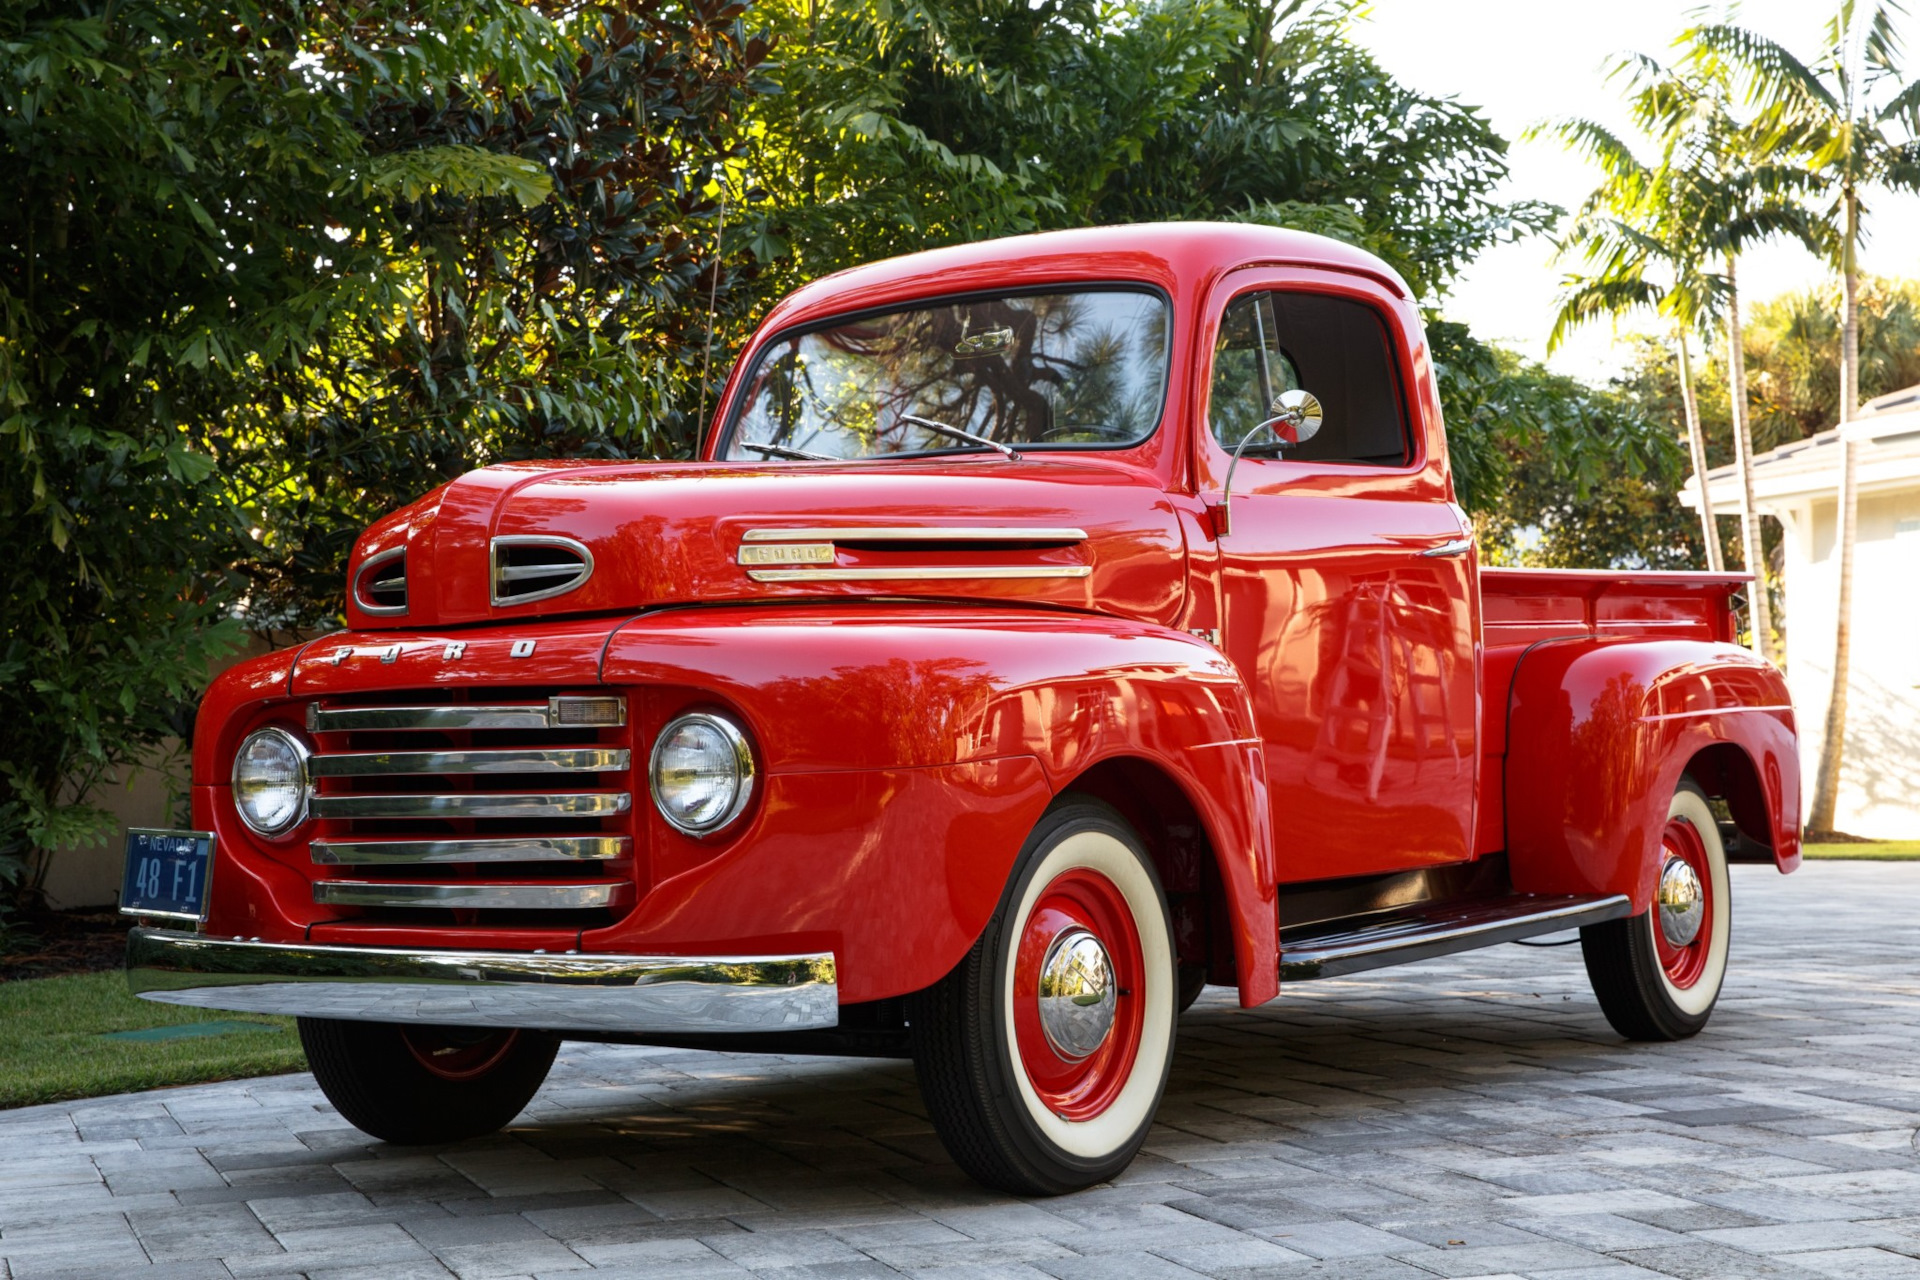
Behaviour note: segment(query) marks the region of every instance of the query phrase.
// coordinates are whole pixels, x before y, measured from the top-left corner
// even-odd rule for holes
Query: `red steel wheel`
[[[1098,871],[1077,867],[1055,878],[1041,893],[1018,940],[1013,975],[1014,1023],[1019,1059],[1031,1087],[1049,1112],[1068,1121],[1084,1121],[1107,1112],[1129,1078],[1140,1047],[1143,1016],[1141,979],[1144,967],[1139,934],[1120,888]]]
[[[1700,832],[1689,818],[1677,815],[1669,820],[1662,836],[1662,865],[1652,920],[1655,945],[1665,976],[1674,987],[1685,991],[1696,986],[1707,967],[1712,936],[1713,912],[1712,871]]]
[[[447,1080],[471,1080],[484,1075],[510,1056],[521,1036],[520,1030],[491,1030],[472,1028],[425,1026],[403,1026],[400,1033],[405,1046],[418,1064],[434,1076]]]

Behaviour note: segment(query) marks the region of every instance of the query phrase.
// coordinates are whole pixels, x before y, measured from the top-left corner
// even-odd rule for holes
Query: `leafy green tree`
[[[1553,567],[1684,568],[1698,561],[1698,530],[1673,494],[1685,461],[1664,415],[1648,413],[1627,388],[1597,389],[1507,351],[1478,342],[1461,326],[1440,322],[1429,325],[1461,501],[1474,516],[1483,552],[1490,563]]]
[[[367,0],[351,5],[30,0],[0,9],[0,176],[19,197],[0,205],[0,526],[13,552],[0,575],[0,869],[36,893],[53,852],[104,830],[94,788],[183,733],[210,668],[252,628],[320,623],[333,615],[351,532],[396,501],[483,460],[543,452],[662,448],[687,434],[703,371],[692,356],[707,305],[725,304],[738,270],[721,264],[710,175],[730,152],[736,105],[760,89],[752,67],[767,51],[745,35],[739,6],[522,5],[511,0]]]
[[[1430,300],[1483,248],[1549,224],[1556,211],[1532,202],[1503,203],[1494,194],[1506,174],[1505,143],[1475,109],[1417,93],[1393,80],[1348,35],[1352,0],[1173,0],[1113,5],[1087,0],[924,0],[903,6],[860,0],[778,1],[759,10],[779,37],[782,94],[757,108],[766,130],[751,173],[773,198],[753,232],[764,256],[784,261],[780,285],[861,261],[948,243],[1061,227],[1183,219],[1243,218],[1334,234],[1384,255]]]
[[[350,99],[348,117],[385,184],[376,197],[333,212],[330,253],[376,265],[342,273],[381,281],[317,335],[297,375],[278,382],[248,405],[257,417],[224,436],[224,457],[249,477],[251,522],[263,531],[263,551],[247,563],[256,588],[254,613],[308,628],[338,618],[346,556],[370,520],[479,465],[516,458],[687,456],[697,443],[699,410],[718,390],[707,349],[713,329],[739,330],[745,312],[761,304],[760,265],[745,241],[723,244],[725,170],[745,145],[748,105],[772,87],[760,71],[770,46],[746,31],[740,6],[717,3],[680,10],[647,6],[585,8],[553,31],[557,54],[544,78],[520,85],[487,77],[481,68],[420,93],[389,92],[377,81]],[[538,181],[486,187],[470,177],[505,162]],[[341,82],[351,82],[353,51],[336,48]],[[455,175],[423,163],[450,154],[460,159]]]
[[[1862,190],[1869,185],[1920,192],[1920,81],[1904,82],[1893,0],[1841,0],[1824,30],[1822,46],[1810,63],[1756,32],[1728,23],[1701,24],[1688,33],[1698,64],[1711,69],[1723,67],[1746,84],[1750,101],[1759,107],[1765,146],[1789,152],[1834,197],[1823,213],[1843,287],[1840,399],[1839,592],[1832,682],[1808,826],[1820,832],[1832,830],[1843,754],[1850,673],[1851,623],[1858,499],[1857,453],[1847,428],[1857,412],[1859,389],[1858,254],[1861,242]]]
[[[1828,288],[1795,291],[1756,306],[1744,335],[1747,362],[1750,367],[1756,447],[1766,449],[1827,430],[1839,419],[1842,312],[1834,289]],[[1920,383],[1920,282],[1863,277],[1857,288],[1859,338],[1857,343],[1861,402]]]
[[[287,302],[324,286],[310,264],[322,238],[311,214],[359,153],[353,131],[302,93],[287,94],[294,47],[255,76],[236,73],[271,47],[270,22],[247,29],[184,21],[155,6],[23,4],[0,11],[0,179],[16,197],[0,204],[0,518],[10,549],[0,586],[9,602],[0,637],[0,854],[24,865],[26,893],[38,891],[52,851],[98,835],[105,816],[86,802],[95,785],[177,732],[209,665],[240,639],[229,613],[246,529],[224,498],[207,439],[211,425],[242,394],[243,366],[279,366],[302,319]]]

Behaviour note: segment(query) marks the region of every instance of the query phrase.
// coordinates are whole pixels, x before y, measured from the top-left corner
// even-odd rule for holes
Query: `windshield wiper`
[[[776,444],[767,444],[741,441],[740,447],[757,451],[766,455],[796,460],[829,461],[841,461],[845,460],[827,455]]]
[[[1004,443],[952,426],[912,414],[901,414],[898,419],[946,437],[976,444],[996,450],[1005,455],[1009,460],[1020,461],[1023,454]]]

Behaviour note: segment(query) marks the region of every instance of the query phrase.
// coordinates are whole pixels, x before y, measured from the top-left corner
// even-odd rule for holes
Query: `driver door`
[[[1293,882],[1393,871],[1466,860],[1472,853],[1478,729],[1474,571],[1470,526],[1450,497],[1436,414],[1412,396],[1416,351],[1397,335],[1420,332],[1411,304],[1355,277],[1295,270],[1238,272],[1218,286],[1209,310],[1212,339],[1197,469],[1203,494],[1218,503],[1236,447],[1267,418],[1282,391],[1305,389],[1319,401],[1324,414],[1319,432],[1288,448],[1257,431],[1233,472],[1229,530],[1219,539],[1223,646],[1251,688],[1266,759],[1280,880]]]

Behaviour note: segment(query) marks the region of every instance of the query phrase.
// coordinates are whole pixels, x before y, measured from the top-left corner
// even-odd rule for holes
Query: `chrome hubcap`
[[[1683,859],[1669,855],[1665,862],[1656,896],[1662,933],[1668,945],[1677,948],[1691,944],[1698,937],[1704,914],[1704,897],[1701,883],[1695,870]]]
[[[1066,929],[1051,942],[1043,961],[1038,986],[1039,1023],[1050,1047],[1063,1058],[1073,1062],[1088,1057],[1104,1043],[1115,1024],[1117,989],[1113,969],[1106,949],[1093,934],[1083,929]]]

